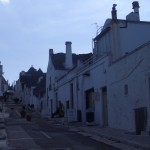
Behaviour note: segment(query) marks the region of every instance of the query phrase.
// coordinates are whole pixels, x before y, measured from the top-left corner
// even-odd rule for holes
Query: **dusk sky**
[[[77,54],[82,53],[87,53],[92,52],[92,40],[95,36],[97,27],[102,27],[104,23],[107,18],[111,18],[111,10],[113,4],[117,4],[117,13],[118,19],[125,19],[127,14],[133,11],[132,6],[133,0],[0,0],[0,61],[3,66],[3,70],[5,79],[11,83],[19,78],[19,74],[22,70],[27,71],[32,65],[37,69],[41,68],[45,73],[47,69],[49,49],[53,49],[55,53],[61,52],[65,52],[65,41],[72,41],[72,52]],[[150,0],[139,0],[140,10],[140,21],[150,21]]]

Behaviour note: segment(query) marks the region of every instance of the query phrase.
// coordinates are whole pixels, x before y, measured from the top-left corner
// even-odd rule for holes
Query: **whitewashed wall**
[[[150,126],[150,111],[149,113],[150,106],[149,87],[148,82],[148,78],[150,74],[150,45],[147,45],[147,46],[140,49],[126,57],[125,57],[113,64],[109,67],[108,86],[108,97],[109,122],[109,126],[113,128],[117,128],[124,129],[130,131],[135,131],[135,117],[134,110],[135,108],[146,107],[148,108],[148,123]],[[128,86],[128,93],[129,94],[125,95],[124,90],[124,85],[127,84]]]
[[[148,22],[129,22],[129,24],[128,22],[124,28],[120,28],[120,44],[122,52],[123,55],[125,52],[129,52],[142,45],[150,40],[150,23]]]
[[[77,105],[77,87],[76,72],[76,67],[75,69],[66,74],[63,78],[56,83],[57,85],[58,101],[61,101],[64,107],[65,111],[65,116],[68,117],[66,105],[66,101],[69,101],[69,105],[70,103],[71,96],[70,89],[70,84],[73,84],[73,97],[74,103],[73,101],[74,106],[73,109],[75,113],[74,114],[74,119],[72,119],[72,121],[76,121],[77,117],[76,119]]]
[[[51,113],[56,111],[56,104],[57,106],[56,102],[57,104],[56,99],[56,90],[55,92],[56,84],[56,80],[61,77],[61,76],[65,74],[66,71],[62,70],[55,70],[55,69],[52,62],[51,57],[50,55],[49,59],[48,68],[47,66],[46,81],[46,96],[44,104],[46,104],[43,106],[47,106],[43,108],[46,109],[42,112],[46,112],[44,113],[51,115],[49,116],[53,115]],[[50,83],[51,81],[51,90],[49,89]],[[53,108],[53,109],[51,112],[51,104],[52,106]],[[53,102],[53,104],[52,104],[51,103],[51,99]]]
[[[101,58],[94,63],[90,65],[89,66],[89,67],[81,69],[79,72],[78,79],[79,84],[78,99],[78,109],[81,109],[82,111],[82,116],[83,122],[86,122],[86,117],[85,98],[85,91],[89,89],[94,88],[94,92],[97,92],[99,95],[99,97],[94,100],[95,110],[94,108],[95,123],[101,126],[103,125],[102,110],[103,112],[101,97],[101,89],[102,87],[107,85],[107,77],[108,61],[108,57],[103,57],[105,58]],[[89,70],[90,76],[84,76],[83,74]]]
[[[101,34],[97,40],[97,44],[95,46],[95,51],[94,51],[97,55],[99,57],[107,53],[112,55],[112,60],[114,61],[124,55],[124,54],[132,51],[141,45],[149,41],[150,39],[150,23],[148,22],[137,22],[122,20],[118,20],[117,22],[113,22],[113,20],[109,25],[110,29],[106,30],[105,33]]]

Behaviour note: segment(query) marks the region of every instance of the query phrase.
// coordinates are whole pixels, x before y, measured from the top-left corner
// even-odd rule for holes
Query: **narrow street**
[[[117,150],[117,149],[97,141],[92,139],[88,136],[86,134],[84,135],[79,134],[78,131],[74,131],[69,128],[70,127],[64,126],[53,120],[42,118],[41,117],[37,112],[32,112],[32,117],[31,121],[27,121],[25,118],[21,118],[20,115],[19,111],[21,110],[22,106],[21,104],[15,104],[13,101],[9,100],[5,105],[10,113],[10,117],[6,119],[6,128],[8,139],[8,144],[10,148],[10,150]]]

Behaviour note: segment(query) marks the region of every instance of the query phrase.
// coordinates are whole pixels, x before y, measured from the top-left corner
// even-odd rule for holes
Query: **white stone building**
[[[56,69],[56,62],[62,57],[57,57],[54,62],[51,51],[47,73],[47,107],[51,114],[55,111],[58,101],[61,101],[65,110],[65,114],[69,119],[71,121],[93,122],[101,126],[122,129],[139,134],[150,127],[150,61],[150,22],[140,21],[139,8],[138,1],[132,2],[134,11],[127,15],[126,20],[117,19],[117,14],[116,5],[113,5],[112,12],[112,18],[106,20],[101,32],[93,40],[94,43],[93,56],[83,62],[78,61],[76,66],[72,65],[71,61],[74,55],[69,55],[70,58],[68,68],[60,69]],[[65,68],[65,60],[63,66]]]
[[[15,97],[22,101],[23,104],[30,106],[35,106],[33,107],[37,110],[41,110],[43,106],[43,101],[45,98],[45,90],[46,84],[45,86],[46,78],[46,74],[42,72],[42,70],[41,69],[37,70],[32,66],[27,72],[23,71],[20,74],[18,81],[16,81],[15,90]]]
[[[62,53],[60,53],[54,54],[52,49],[49,50],[49,60],[47,69],[46,80],[46,97],[47,97],[44,105],[45,107],[44,113],[49,115],[52,116],[52,115],[56,110],[56,109],[61,101],[65,110],[63,111],[66,111],[66,104],[70,99],[70,91],[68,91],[70,86],[70,85],[65,88],[64,87],[62,93],[61,90],[61,85],[59,84],[59,80],[60,82],[64,79],[60,80],[61,78],[65,78],[65,77],[68,73],[70,77],[70,73],[69,72],[75,68],[78,62],[79,61],[83,61],[86,59],[87,59],[93,55],[91,53],[87,54],[72,54],[72,49],[71,45],[72,43],[70,41],[65,43],[66,45],[66,54]],[[66,86],[66,84],[63,85]],[[56,84],[58,83],[59,85]],[[74,77],[74,74],[73,75]],[[71,104],[70,105],[71,107]]]
[[[3,96],[3,93],[7,91],[8,89],[8,84],[3,75],[3,64],[2,66],[0,61],[0,96]]]

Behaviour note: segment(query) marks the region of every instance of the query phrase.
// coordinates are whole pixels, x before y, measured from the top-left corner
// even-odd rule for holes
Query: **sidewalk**
[[[120,149],[123,150],[150,150],[150,137],[146,136],[137,135],[130,133],[127,131],[117,129],[109,128],[103,128],[96,125],[90,126],[86,125],[82,123],[77,122],[71,123],[68,124],[63,122],[62,119],[56,118],[52,119],[52,120],[64,125],[68,127],[71,131],[75,131],[79,133],[85,135],[83,136],[88,136],[95,140],[102,142]]]
[[[81,126],[76,128],[80,130],[80,131],[84,131],[85,132],[99,137],[105,139],[109,140],[113,142],[112,145],[115,145],[117,143],[121,143],[132,147],[137,149],[150,150],[150,138],[145,136],[135,135],[129,133],[125,131],[116,129],[108,128],[101,128],[97,126]]]

